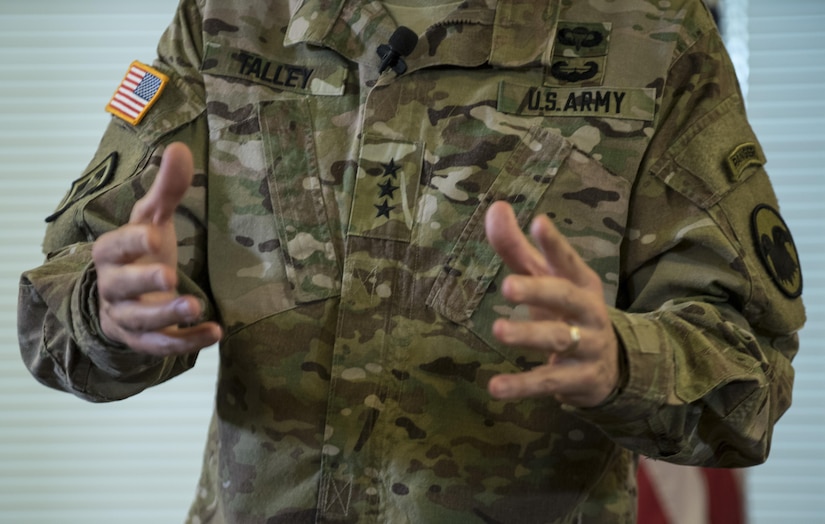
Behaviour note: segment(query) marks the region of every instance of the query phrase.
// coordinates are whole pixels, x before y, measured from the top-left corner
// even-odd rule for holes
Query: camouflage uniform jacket
[[[91,241],[128,220],[131,204],[149,188],[166,143],[182,140],[194,150],[197,177],[176,218],[180,244],[181,292],[198,294],[225,328],[216,401],[200,488],[189,519],[193,523],[389,522],[394,523],[634,523],[635,454],[690,464],[740,466],[762,462],[767,456],[773,425],[790,403],[797,329],[802,325],[801,275],[741,99],[732,69],[712,21],[699,0],[651,1],[468,0],[422,34],[403,75],[378,71],[377,45],[387,42],[397,25],[377,0],[246,1],[185,0],[161,42],[155,67],[171,78],[162,95],[137,126],[114,118],[89,169],[49,222],[45,265],[23,274],[20,295],[20,342],[25,361],[39,381],[94,401],[110,401],[134,394],[194,366],[194,357],[161,359],[138,356],[99,333]],[[501,345],[489,332],[495,317],[525,315],[496,292],[507,271],[485,240],[482,217],[492,200],[511,202],[523,226],[536,214],[547,213],[604,281],[605,297],[626,357],[623,387],[595,409],[575,409],[548,398],[514,402],[492,400],[485,388],[491,376],[537,365],[536,353]]]

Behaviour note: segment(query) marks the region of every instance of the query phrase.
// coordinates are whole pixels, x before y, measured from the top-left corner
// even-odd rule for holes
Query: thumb
[[[194,174],[194,164],[190,150],[185,144],[178,142],[169,145],[164,152],[158,174],[147,194],[134,205],[131,215],[130,222],[135,223],[150,222],[156,225],[164,224],[171,219],[177,207],[180,203],[186,191],[190,187]]]

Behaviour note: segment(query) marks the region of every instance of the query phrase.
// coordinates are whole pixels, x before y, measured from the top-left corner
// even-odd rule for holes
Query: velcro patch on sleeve
[[[740,179],[747,168],[753,165],[764,165],[765,159],[758,145],[753,142],[748,142],[738,146],[728,155],[727,162],[732,179],[735,181]]]
[[[120,118],[134,126],[142,120],[152,106],[159,98],[169,80],[167,76],[159,71],[138,61],[134,61],[106,107],[106,111]]]
[[[76,202],[85,197],[99,190],[110,182],[114,175],[118,161],[118,152],[112,152],[101,162],[87,172],[81,177],[73,182],[70,190],[66,195],[54,213],[44,220],[48,223],[53,222]]]

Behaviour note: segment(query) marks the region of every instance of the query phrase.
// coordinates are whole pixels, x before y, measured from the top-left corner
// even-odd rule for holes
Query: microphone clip
[[[407,66],[404,57],[409,55],[414,49],[418,41],[418,36],[410,29],[404,26],[399,26],[390,37],[388,44],[382,44],[378,46],[376,51],[381,61],[379,68],[379,75],[390,67],[397,75],[401,75],[406,72]]]

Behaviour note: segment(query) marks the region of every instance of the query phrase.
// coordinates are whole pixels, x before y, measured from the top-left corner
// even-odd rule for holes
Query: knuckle
[[[559,382],[557,378],[552,374],[543,374],[540,378],[535,384],[535,393],[551,394],[556,392],[559,387]]]
[[[602,375],[601,368],[600,366],[592,365],[584,365],[580,371],[580,380],[583,385],[591,385],[599,383]]]
[[[113,320],[124,330],[131,333],[141,333],[146,331],[143,319],[137,315],[131,314],[117,314],[113,316]]]
[[[552,340],[552,344],[554,349],[562,351],[567,349],[571,345],[570,335],[566,329],[562,329],[558,330],[554,330]]]
[[[558,299],[559,305],[565,311],[570,309],[574,302],[574,289],[568,285],[563,286],[559,286],[560,290],[558,295]]]
[[[106,233],[100,237],[92,244],[92,248],[91,252],[93,261],[97,264],[103,263],[106,244]]]
[[[161,331],[144,332],[139,338],[139,347],[143,352],[158,357],[167,357],[185,353],[179,340]]]
[[[166,336],[161,338],[157,346],[158,353],[163,356],[170,356],[183,353],[185,348],[182,346],[181,341],[172,337]]]
[[[105,303],[111,303],[116,301],[116,296],[114,292],[116,288],[110,284],[110,280],[107,275],[100,272],[98,272],[97,277],[97,285],[96,285],[98,297]]]

